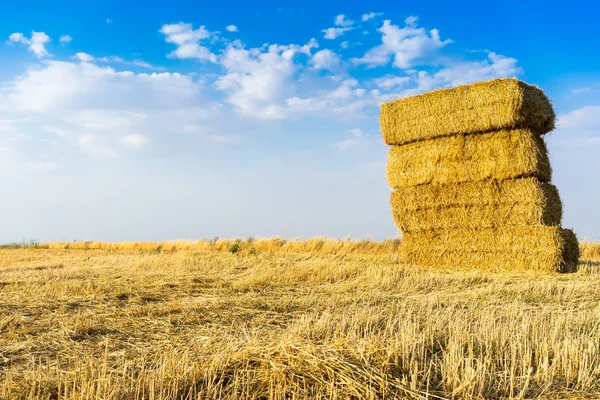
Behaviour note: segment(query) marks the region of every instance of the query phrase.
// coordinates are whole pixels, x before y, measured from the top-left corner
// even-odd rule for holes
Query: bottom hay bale
[[[400,250],[401,256],[404,263],[434,268],[439,267],[452,267],[498,271],[509,271],[524,270],[570,272],[576,271],[579,255],[578,240],[572,230],[541,226],[516,226],[496,229],[424,231],[403,234]]]
[[[399,229],[404,232],[458,228],[462,229],[477,228],[494,228],[509,225],[536,225],[559,226],[562,218],[562,205],[557,188],[549,183],[542,183],[535,178],[527,178],[502,181],[493,180],[440,185],[431,184],[398,189],[392,193],[390,201],[395,222]]]

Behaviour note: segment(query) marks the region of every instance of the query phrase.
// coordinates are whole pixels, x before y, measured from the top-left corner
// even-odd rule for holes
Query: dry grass
[[[293,252],[272,244],[271,250],[248,255],[248,246],[268,249],[267,241],[240,241],[242,251],[234,255],[213,242],[178,242],[178,248],[147,246],[151,251],[133,250],[131,245],[113,245],[112,250],[89,250],[29,248],[0,250],[0,399],[232,399],[461,398],[598,398],[600,392],[600,273],[598,264],[584,262],[578,273],[566,275],[546,273],[491,273],[478,271],[417,269],[400,264],[390,243],[363,242],[356,244],[319,239],[321,251]],[[88,243],[87,248],[101,248],[100,244]],[[355,250],[354,255],[343,252],[346,248]]]
[[[497,79],[449,89],[438,90],[382,104],[380,115],[380,123],[384,141],[389,145],[398,145],[452,135],[485,132],[519,127],[532,129],[539,134],[543,134],[554,129],[555,114],[549,100],[539,88],[514,79]]]
[[[481,134],[452,136],[407,144],[400,146],[392,146],[389,154],[387,166],[387,177],[391,188],[399,188],[427,184],[443,184],[487,180],[485,179],[501,180],[517,178],[534,177],[545,183],[551,180],[551,170],[546,147],[543,138],[529,130],[523,129],[514,129]]]
[[[388,254],[396,254],[399,248],[400,240],[396,239],[390,239],[380,242],[375,242],[368,239],[362,240],[353,240],[349,239],[341,240],[326,238],[313,238],[306,240],[295,239],[291,240],[276,237],[274,238],[220,239],[190,241],[186,240],[155,242],[99,242],[95,241],[81,242],[64,242],[44,243],[36,246],[51,249],[83,249],[117,251],[124,250],[158,252],[192,251],[199,252],[226,252],[234,245],[238,244],[242,253],[312,253],[316,252],[320,254],[361,254],[365,255]]]
[[[556,187],[547,183],[541,183],[534,178],[500,181],[466,182],[461,184],[427,185],[397,189],[391,195],[391,209],[397,226],[403,232],[411,232],[423,230],[448,229],[455,228],[462,229],[485,228],[493,228],[514,225],[536,225],[559,226],[562,218],[562,204]]]
[[[582,259],[591,260],[600,260],[600,243],[582,242],[580,245],[580,253]]]

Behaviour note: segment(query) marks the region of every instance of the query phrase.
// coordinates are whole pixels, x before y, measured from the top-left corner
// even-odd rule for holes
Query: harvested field
[[[485,132],[495,130],[511,129],[516,127],[530,129],[539,134],[544,134],[554,129],[555,114],[547,97],[539,88],[514,79],[498,79],[489,81],[434,91],[419,95],[382,104],[380,116],[381,129],[385,143],[389,145],[398,145],[452,135]]]
[[[459,229],[501,227],[505,225],[560,225],[562,217],[562,204],[556,187],[547,183],[541,183],[535,178],[495,181],[466,182],[459,184],[448,184],[440,185],[432,184],[401,188],[394,191],[391,196],[392,213],[397,226],[404,232],[439,229],[461,228]]]
[[[543,182],[549,182],[551,178],[551,170],[545,143],[541,137],[530,130],[515,129],[476,135],[461,135],[413,143],[401,146],[393,146],[390,151],[387,166],[387,177],[391,188],[400,188],[425,184],[440,184],[457,183],[490,179],[495,180],[534,177]]]
[[[0,398],[5,399],[291,399],[373,399],[412,398],[416,399],[593,398],[600,397],[600,267],[592,262],[583,262],[578,273],[563,275],[540,272],[494,273],[469,269],[425,269],[400,263],[387,243],[368,242],[369,255],[332,252],[338,242],[321,241],[324,252],[289,252],[275,240],[269,248],[265,239],[260,247],[270,251],[249,256],[247,250],[256,242],[240,240],[241,252],[234,255],[217,245],[210,247],[199,242],[179,243],[168,252],[131,250],[129,245],[112,244],[111,250],[102,250],[100,243],[88,243],[90,250],[26,248],[0,250]],[[347,248],[367,248],[365,243],[349,243]],[[144,248],[155,249],[156,244],[149,243]]]
[[[572,230],[541,226],[510,226],[496,229],[456,229],[405,233],[401,245],[401,256],[404,263],[433,268],[438,267],[455,267],[466,268],[470,265],[476,265],[481,269],[499,272],[524,270],[558,272],[574,272],[579,255],[578,242]]]

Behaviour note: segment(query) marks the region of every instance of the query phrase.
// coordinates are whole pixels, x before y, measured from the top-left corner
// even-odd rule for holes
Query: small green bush
[[[239,243],[236,242],[229,246],[228,251],[232,254],[236,254],[240,251],[240,247]]]

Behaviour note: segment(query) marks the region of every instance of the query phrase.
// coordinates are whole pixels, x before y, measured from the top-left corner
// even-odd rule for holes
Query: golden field
[[[417,399],[600,398],[600,244],[582,244],[579,272],[568,274],[520,272],[496,273],[464,269],[420,269],[399,263],[397,239],[383,242],[316,239],[306,241],[262,240],[227,240],[151,243],[59,243],[30,246],[6,246],[0,250],[0,399],[357,399],[412,398]]]

